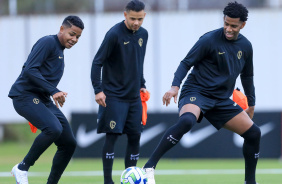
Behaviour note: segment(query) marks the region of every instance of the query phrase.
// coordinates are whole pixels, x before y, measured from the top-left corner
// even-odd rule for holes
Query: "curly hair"
[[[231,2],[225,7],[223,12],[224,16],[227,16],[231,18],[240,18],[240,21],[244,21],[243,22],[247,21],[248,17],[248,11],[246,7],[241,4],[240,4],[235,1],[236,2]]]

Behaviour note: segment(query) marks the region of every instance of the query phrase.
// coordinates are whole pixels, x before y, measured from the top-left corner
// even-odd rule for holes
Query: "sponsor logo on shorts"
[[[40,101],[38,100],[40,99],[34,98],[33,101],[35,104],[39,104]]]
[[[255,158],[259,158],[259,153],[255,153]]]
[[[114,121],[110,121],[110,128],[113,129],[115,128],[116,124],[116,122]]]
[[[191,102],[196,101],[196,97],[190,97],[190,100]]]

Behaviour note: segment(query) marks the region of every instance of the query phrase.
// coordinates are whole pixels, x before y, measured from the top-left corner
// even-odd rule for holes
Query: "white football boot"
[[[28,184],[28,180],[27,175],[28,172],[26,171],[22,171],[18,169],[18,164],[14,166],[11,172],[11,174],[15,177],[16,181],[16,184]]]
[[[146,173],[145,176],[146,176],[148,181],[147,184],[156,184],[154,177],[154,168],[142,168],[145,172]]]

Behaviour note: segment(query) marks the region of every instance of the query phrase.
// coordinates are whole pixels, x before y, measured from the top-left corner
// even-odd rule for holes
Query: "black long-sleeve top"
[[[8,96],[12,98],[16,96],[27,93],[32,93],[36,94],[44,100],[50,100],[50,96],[60,91],[57,86],[63,74],[64,68],[64,54],[63,52],[65,48],[61,44],[57,36],[58,35],[50,35],[40,38],[34,45],[27,59],[22,68],[21,74],[19,76],[16,81],[12,86]]]
[[[237,39],[231,41],[226,39],[223,28],[221,28],[205,34],[200,38],[181,62],[175,74],[172,86],[178,86],[178,88],[192,66],[194,66],[192,71],[188,76],[182,88],[181,92],[180,99],[188,92],[199,92],[204,95],[220,99],[225,99],[230,97],[234,89],[237,77],[240,75],[242,84],[247,97],[249,106],[255,106],[255,89],[253,79],[254,74],[253,71],[253,51],[251,43],[241,34],[239,34]]]
[[[132,101],[137,100],[140,96],[140,88],[145,88],[145,80],[143,74],[143,67],[146,48],[148,36],[148,32],[144,28],[140,27],[138,31],[134,32],[128,29],[123,21],[114,26],[107,32],[103,41],[99,49],[94,58],[92,66],[91,74],[91,78],[92,84],[94,88],[95,94],[97,94],[103,91],[107,97],[107,99],[117,99],[123,101]],[[101,76],[101,69],[102,71],[102,79]]]

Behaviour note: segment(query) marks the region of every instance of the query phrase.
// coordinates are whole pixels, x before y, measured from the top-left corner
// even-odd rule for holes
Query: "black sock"
[[[132,166],[136,166],[137,162],[139,158],[140,139],[140,134],[127,134],[128,139],[127,150],[126,148],[125,163],[125,168],[131,167]]]
[[[114,158],[114,146],[116,141],[118,137],[118,134],[106,134],[106,138],[105,143],[103,147],[102,156],[103,165],[104,179],[104,184],[111,184],[113,183],[112,176],[112,170]]]
[[[184,134],[188,132],[196,123],[196,118],[194,114],[189,112],[186,112],[180,116],[177,123],[169,128],[165,133],[156,149],[151,156],[149,160],[145,165],[144,168],[149,168],[153,167],[155,168],[160,158],[170,149],[175,145],[177,144]]]
[[[26,164],[23,160],[22,162],[18,164],[18,169],[24,171],[28,171],[30,167],[30,165]]]
[[[245,160],[245,178],[246,184],[256,184],[255,174],[257,162],[259,157],[260,142],[261,132],[258,126],[254,124],[253,124],[251,128],[248,129],[245,133],[241,135],[244,139],[243,149],[243,153]]]

